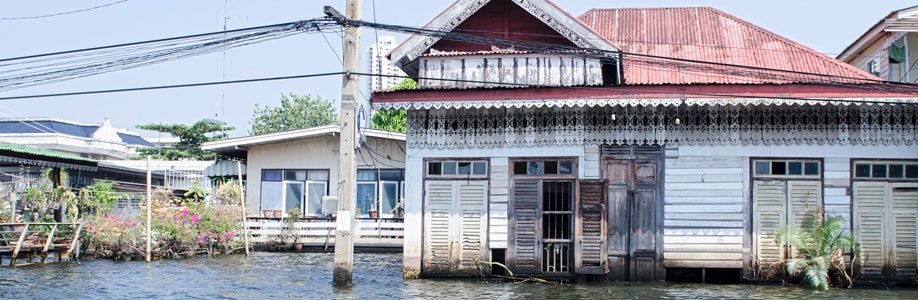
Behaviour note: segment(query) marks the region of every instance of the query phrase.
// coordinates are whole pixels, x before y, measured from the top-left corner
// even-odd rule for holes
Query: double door
[[[660,190],[662,186],[662,172],[659,159],[621,159],[612,158],[603,160],[603,178],[607,182],[608,216],[607,241],[608,279],[616,281],[655,281],[664,279],[662,261],[662,202]]]

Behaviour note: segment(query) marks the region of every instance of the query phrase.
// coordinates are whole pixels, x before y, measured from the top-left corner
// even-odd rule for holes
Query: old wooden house
[[[471,276],[497,271],[479,261],[502,261],[518,276],[587,277],[627,281],[659,281],[678,271],[714,271],[738,278],[761,278],[787,251],[773,244],[776,229],[797,224],[804,213],[817,209],[851,218],[852,214],[863,214],[855,227],[895,215],[915,225],[918,200],[918,102],[914,87],[886,84],[874,76],[721,11],[705,7],[630,9],[593,9],[576,18],[547,0],[459,0],[425,26],[440,32],[434,36],[415,34],[390,53],[390,59],[419,81],[420,90],[376,91],[372,98],[374,109],[407,109],[408,117],[406,181],[414,183],[406,191],[404,267],[406,277]],[[903,228],[899,246],[909,251],[899,260],[914,272],[916,228]],[[869,191],[856,187],[885,182]],[[879,238],[864,230],[864,239]]]

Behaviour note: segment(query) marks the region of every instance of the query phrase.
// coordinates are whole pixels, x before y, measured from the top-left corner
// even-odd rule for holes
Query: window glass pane
[[[306,170],[285,170],[285,180],[296,181],[305,181],[306,179]]]
[[[309,170],[308,173],[308,177],[307,179],[311,181],[321,181],[328,182],[329,180],[329,173],[331,173],[327,170]]]
[[[573,161],[563,161],[559,162],[559,174],[572,174],[573,172]]]
[[[884,164],[873,164],[872,167],[871,177],[876,178],[886,178],[886,167],[888,167]]]
[[[786,175],[786,162],[780,161],[775,161],[771,162],[771,175]]]
[[[918,165],[906,165],[905,168],[905,177],[908,178],[918,178]]]
[[[282,179],[281,174],[282,176],[282,174],[281,170],[270,170],[266,169],[264,170],[263,171],[262,180],[265,181],[281,181]]]
[[[802,162],[789,162],[787,163],[788,169],[788,175],[802,175],[803,173],[803,166]]]
[[[521,161],[516,161],[518,162],[514,162],[514,175],[523,175],[527,174],[528,167],[527,166],[527,162]]]
[[[756,161],[755,164],[755,171],[757,175],[770,175],[770,167],[769,162],[765,161]]]
[[[429,163],[428,164],[428,175],[441,175],[442,173],[442,163],[438,162],[431,162]]]
[[[376,181],[377,179],[377,174],[375,169],[373,170],[358,170],[356,176],[356,180],[361,181]]]
[[[545,161],[544,164],[544,174],[558,174],[558,162],[556,161]]]
[[[284,216],[286,216],[288,210],[293,209],[302,209],[302,202],[304,199],[304,184],[300,182],[285,182],[285,206],[283,210]]]
[[[327,193],[327,182],[310,182],[306,184],[308,189],[307,194],[307,205],[306,214],[319,215],[322,213],[322,199]]]
[[[458,165],[458,174],[461,175],[466,175],[471,174],[471,163],[469,162],[459,162]]]
[[[855,167],[855,177],[869,177],[870,175],[870,165],[866,164],[856,164]]]
[[[273,182],[262,182],[261,191],[261,210],[283,210],[284,206],[284,202],[282,200],[283,186],[282,182],[277,181]],[[278,175],[280,174],[278,171]]]
[[[357,206],[360,210],[360,215],[367,215],[369,210],[375,207],[376,199],[376,183],[358,183],[356,189],[356,202]]]
[[[903,165],[897,164],[892,164],[888,166],[888,177],[891,178],[903,178],[904,176],[904,170]]]
[[[383,181],[400,181],[403,179],[402,176],[402,170],[398,169],[388,169],[386,170],[380,170],[380,180]]]
[[[531,175],[539,175],[543,174],[542,167],[542,162],[529,162],[528,165],[528,174]]]
[[[473,174],[476,175],[485,175],[487,171],[487,163],[485,162],[474,162],[473,165]]]
[[[805,175],[819,175],[819,163],[817,162],[806,162],[805,165]]]
[[[456,175],[456,168],[457,170],[456,162],[443,162],[443,170],[442,174],[445,175]]]
[[[398,188],[399,184],[396,182],[387,182],[382,185],[380,204],[381,207],[379,211],[380,215],[391,215],[394,213],[393,210],[398,200]]]

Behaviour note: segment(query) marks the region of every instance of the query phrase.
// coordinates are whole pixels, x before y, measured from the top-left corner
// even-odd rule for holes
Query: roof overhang
[[[641,106],[675,106],[684,105],[695,106],[742,105],[857,105],[918,104],[918,98],[915,94],[886,92],[862,87],[846,87],[815,85],[698,85],[674,86],[656,85],[654,86],[611,86],[591,88],[537,88],[515,89],[445,90],[412,90],[374,93],[374,99],[386,99],[382,101],[374,101],[373,107],[378,110],[399,109],[416,110],[443,109],[562,107]],[[377,98],[377,94],[386,94]]]
[[[247,148],[251,146],[269,144],[320,137],[340,135],[340,125],[326,125],[323,126],[301,129],[268,134],[236,138],[204,143],[201,148],[206,151],[212,151],[220,153],[242,151],[246,151]],[[359,130],[368,137],[401,141],[405,141],[407,136],[403,133],[393,132],[375,129],[364,128]]]

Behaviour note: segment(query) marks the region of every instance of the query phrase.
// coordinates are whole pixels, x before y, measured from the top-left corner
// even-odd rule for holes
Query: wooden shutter
[[[462,272],[478,274],[479,267],[487,269],[487,265],[481,265],[478,260],[486,260],[484,238],[486,234],[487,223],[486,216],[486,211],[487,181],[473,181],[471,182],[457,182],[459,193],[459,211],[461,218],[459,233],[457,239],[459,243],[458,245],[459,261],[458,269]]]
[[[509,228],[510,232],[508,244],[508,267],[516,274],[522,275],[539,274],[539,261],[541,234],[541,225],[540,210],[541,192],[539,180],[514,180],[512,190],[510,224]]]
[[[918,194],[918,184],[912,183],[895,183],[891,185],[892,198],[892,210],[891,208],[893,224],[896,228],[889,230],[894,232],[893,247],[896,269],[895,276],[902,278],[913,278],[916,274],[916,268],[918,268],[918,241],[916,241],[918,233]]]
[[[450,227],[452,210],[453,188],[453,182],[426,181],[425,198],[425,230],[424,234],[425,247],[424,251],[426,258],[424,261],[426,272],[434,273],[449,272],[451,263],[451,249],[450,245],[452,236]]]
[[[887,183],[879,182],[854,182],[854,233],[861,246],[864,261],[862,273],[867,276],[881,276],[885,260],[886,239],[884,226],[885,206],[885,200],[887,196]]]
[[[605,212],[606,206],[605,197],[607,184],[604,180],[580,180],[579,185],[579,202],[577,208],[577,216],[576,221],[578,225],[575,234],[576,239],[575,244],[575,273],[580,274],[604,274],[608,271],[606,263],[607,247],[605,242],[606,236],[606,216]]]
[[[787,219],[786,226],[795,227],[799,226],[806,215],[820,208],[822,203],[821,182],[817,181],[787,181],[789,202],[790,202],[788,215],[793,217]]]
[[[786,195],[785,182],[781,181],[754,181],[753,190],[754,210],[754,229],[756,258],[758,263],[758,272],[764,272],[775,263],[779,262],[784,255],[783,249],[775,243],[775,233],[786,224],[785,217],[787,209],[786,206]]]

